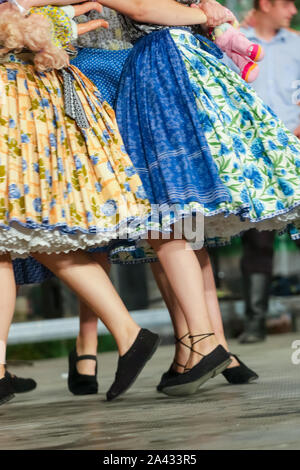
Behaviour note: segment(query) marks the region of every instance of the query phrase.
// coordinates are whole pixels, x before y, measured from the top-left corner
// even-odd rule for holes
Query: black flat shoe
[[[12,374],[7,371],[6,370],[5,376],[10,380],[14,393],[25,393],[34,390],[37,386],[37,384],[33,379],[29,378],[22,378]]]
[[[199,353],[198,354],[203,356],[199,363],[186,372],[175,377],[169,380],[162,389],[162,392],[171,396],[184,396],[194,394],[198,389],[202,385],[207,381],[225,370],[231,362],[230,356],[224,348],[219,344],[212,352],[205,356]],[[196,335],[202,337],[199,341],[206,338],[212,334],[203,334],[201,335]],[[197,343],[195,341],[192,346]],[[191,351],[198,352],[193,350]],[[194,336],[190,338],[196,337]]]
[[[14,390],[11,383],[10,377],[5,375],[5,377],[1,379],[0,380],[0,405],[2,405],[7,402],[14,398]]]
[[[97,357],[93,355],[84,355],[78,356],[75,348],[74,350],[70,352],[69,357],[68,385],[69,391],[75,395],[84,395],[97,394],[98,392],[97,371],[98,367],[97,362]],[[95,374],[91,375],[79,374],[77,368],[77,363],[82,360],[92,360],[96,361],[96,365]]]
[[[230,356],[234,357],[239,363],[240,365],[232,368],[228,368],[222,372],[223,375],[230,384],[245,384],[250,383],[258,379],[259,377],[254,371],[249,368],[235,355],[230,353]]]
[[[136,339],[131,347],[125,355],[119,357],[118,365],[114,383],[112,385],[107,393],[107,401],[112,401],[130,388],[137,378],[146,364],[151,358],[155,352],[160,342],[159,336],[146,329],[141,329]]]
[[[161,392],[163,388],[168,381],[168,380],[178,376],[182,374],[174,370],[174,365],[176,365],[184,369],[185,369],[185,366],[175,361],[174,360],[168,371],[164,372],[162,376],[160,382],[157,386],[157,392]],[[190,334],[188,332],[187,334],[183,336],[180,338],[175,337],[175,344],[180,343],[185,346],[191,350],[191,346],[184,343],[183,340],[185,338]]]

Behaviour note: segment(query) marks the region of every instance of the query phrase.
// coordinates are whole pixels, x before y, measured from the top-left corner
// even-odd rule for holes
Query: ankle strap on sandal
[[[175,344],[179,343],[185,346],[190,349],[191,349],[191,346],[184,343],[183,340],[184,338],[188,337],[190,338],[189,332],[183,336],[179,338],[175,336],[174,339],[175,337]]]
[[[215,335],[215,333],[202,333],[204,334],[193,335],[189,335],[189,338],[193,340],[194,338],[198,338],[199,336],[199,339],[195,341],[192,341],[191,345],[191,351],[203,357],[206,357],[203,354],[195,350],[194,350],[193,346],[201,341],[206,339],[210,337],[211,336]]]
[[[97,357],[94,355],[80,355],[82,356],[77,356],[76,358],[76,362],[78,362],[82,360],[93,360],[97,361]]]

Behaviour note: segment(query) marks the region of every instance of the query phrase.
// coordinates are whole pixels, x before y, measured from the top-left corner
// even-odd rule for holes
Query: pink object
[[[216,38],[215,42],[228,56],[231,51],[248,58],[254,62],[258,62],[264,58],[264,52],[263,48],[259,45],[251,42],[238,30],[230,26],[227,31],[217,38]]]
[[[240,31],[230,26],[227,31],[215,39],[215,43],[227,54],[240,69],[242,78],[249,83],[254,81],[257,77],[259,72],[257,65],[253,63],[262,60],[264,56],[264,50],[260,45],[250,42]]]
[[[231,56],[230,56],[233,61],[238,67],[240,69],[242,78],[248,83],[250,83],[256,80],[259,74],[259,68],[257,64],[238,54],[234,52],[231,52]]]

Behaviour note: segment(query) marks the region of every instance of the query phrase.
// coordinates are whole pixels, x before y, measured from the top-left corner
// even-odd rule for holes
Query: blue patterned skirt
[[[169,28],[149,34],[136,43],[125,64],[120,82],[116,107],[117,121],[128,153],[142,180],[145,189],[152,204],[185,206],[184,215],[200,210],[204,216],[204,231],[205,245],[220,246],[230,243],[231,239],[250,229],[288,231],[293,239],[300,239],[300,141],[289,131],[273,112],[239,76],[220,61],[220,52],[212,43],[181,28]],[[154,253],[147,249],[143,260],[140,250],[138,260],[135,254],[135,243],[130,246],[117,243],[116,249],[111,252],[111,261],[128,263],[151,259]]]
[[[124,64],[129,54],[130,50],[108,50],[92,48],[79,48],[77,57],[71,62],[96,85],[102,96],[103,100],[108,102],[113,108],[115,103],[116,93],[118,88],[119,82]]]

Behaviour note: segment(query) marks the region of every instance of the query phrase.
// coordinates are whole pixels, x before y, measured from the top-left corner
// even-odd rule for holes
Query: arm
[[[104,6],[108,7],[130,17],[137,22],[179,26],[184,25],[193,25],[206,23],[206,15],[200,10],[196,9],[192,9],[173,0],[101,0],[100,3]],[[43,6],[48,4],[57,5],[65,5],[78,3],[83,0],[19,0],[19,3],[27,9],[33,6]]]

